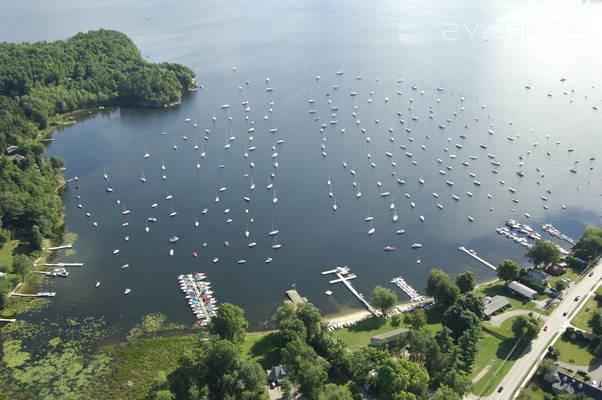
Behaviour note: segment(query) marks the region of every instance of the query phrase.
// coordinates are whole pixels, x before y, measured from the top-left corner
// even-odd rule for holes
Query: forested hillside
[[[122,33],[108,30],[99,30],[79,34],[65,41],[13,44],[0,42],[0,247],[7,238],[7,231],[2,229],[12,225],[20,234],[35,235],[39,244],[39,233],[48,236],[60,220],[62,211],[60,199],[56,191],[63,162],[60,158],[49,159],[45,155],[43,145],[36,141],[40,131],[47,128],[51,119],[59,114],[90,107],[104,106],[159,107],[179,102],[184,92],[194,85],[194,72],[185,66],[165,63],[157,64],[145,61],[132,41]],[[6,149],[12,145],[19,147],[12,151],[10,158]]]

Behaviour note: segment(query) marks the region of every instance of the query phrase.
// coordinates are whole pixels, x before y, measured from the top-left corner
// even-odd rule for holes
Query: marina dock
[[[469,250],[462,246],[461,246],[457,249],[465,253],[479,261],[490,268],[497,271],[497,267],[478,256],[477,255],[475,251],[471,249]]]
[[[12,296],[25,297],[52,297],[56,296],[56,293],[54,292],[38,292],[40,293],[31,294],[11,293]]]
[[[328,282],[332,284],[342,282],[351,292],[364,306],[364,307],[374,315],[379,317],[379,313],[365,300],[363,296],[358,293],[353,287],[349,281],[349,280],[357,278],[356,274],[351,274],[349,267],[346,266],[342,267],[338,267],[334,269],[322,272],[322,275],[325,275],[333,273],[337,275],[338,279],[332,280]]]
[[[296,304],[307,303],[308,299],[305,297],[301,297],[297,291],[295,290],[297,289],[290,289],[292,290],[288,290],[285,292],[293,303]]]
[[[397,286],[409,296],[412,302],[419,302],[424,301],[425,297],[420,295],[414,288],[410,285],[401,277],[395,277],[390,281]]]
[[[67,244],[69,245],[65,245],[56,247],[50,247],[45,250],[52,251],[67,249],[71,249],[73,247],[72,244]]]
[[[70,267],[83,267],[84,265],[84,263],[48,263],[44,264],[38,264],[40,265],[48,267],[55,267],[59,268]]]

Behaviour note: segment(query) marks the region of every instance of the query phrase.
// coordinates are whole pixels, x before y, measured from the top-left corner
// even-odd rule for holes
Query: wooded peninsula
[[[124,33],[101,29],[78,34],[69,39],[52,42],[23,43],[19,44],[0,43],[0,248],[13,236],[29,242],[32,256],[41,251],[44,237],[48,237],[61,223],[63,215],[59,187],[62,180],[63,159],[59,157],[46,157],[44,145],[38,139],[52,132],[63,115],[79,110],[109,106],[138,107],[163,107],[180,103],[184,92],[195,87],[194,72],[188,67],[175,63],[152,63],[144,60],[135,44]],[[12,282],[4,280],[0,292],[4,292]]]

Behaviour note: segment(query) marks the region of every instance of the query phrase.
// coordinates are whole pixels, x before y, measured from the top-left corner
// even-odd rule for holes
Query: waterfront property
[[[511,291],[523,297],[528,301],[532,300],[537,295],[536,291],[518,282],[514,281],[511,281],[507,286]]]
[[[528,277],[528,279],[537,283],[541,285],[547,285],[551,278],[550,274],[549,274],[538,269],[533,269],[528,272],[527,279]]]
[[[489,317],[500,311],[501,311],[507,308],[511,305],[508,299],[501,295],[497,295],[492,297],[484,297],[484,304],[485,316]]]
[[[575,394],[582,393],[594,399],[602,399],[602,389],[596,386],[587,383],[577,378],[572,376],[566,371],[560,367],[556,366],[554,370],[544,376],[544,380],[550,384],[553,391],[557,394]]]
[[[370,342],[370,346],[378,346],[384,343],[390,345],[397,341],[401,335],[405,335],[410,330],[407,328],[400,328],[395,330],[387,332],[371,337]]]

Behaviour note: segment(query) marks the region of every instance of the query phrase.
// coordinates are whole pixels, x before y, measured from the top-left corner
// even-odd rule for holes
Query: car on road
[[[546,326],[548,325],[544,326],[543,330],[544,332],[548,330],[548,326]]]
[[[568,312],[566,311],[565,312],[564,311],[562,315],[563,317],[567,315]]]
[[[587,275],[590,277],[592,277],[594,274],[594,272],[592,271]]]
[[[583,370],[579,370],[578,369],[577,374],[584,376],[587,375],[587,372]]]
[[[498,389],[498,393],[501,393],[503,390],[503,386],[500,386]]]
[[[582,296],[578,295],[574,298],[574,301],[579,301],[579,300],[581,297]]]

